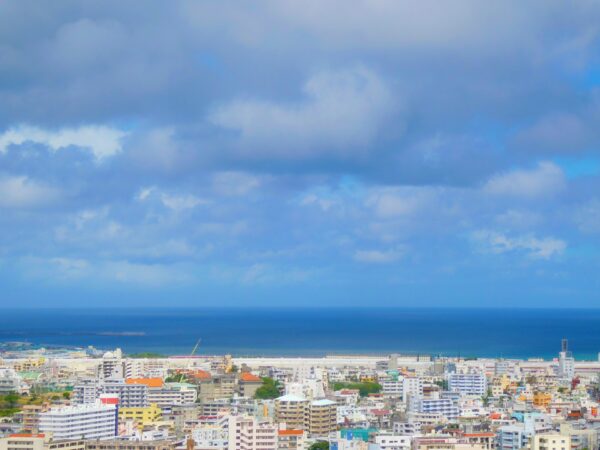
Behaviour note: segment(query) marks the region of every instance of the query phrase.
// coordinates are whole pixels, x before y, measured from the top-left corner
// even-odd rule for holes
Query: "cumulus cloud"
[[[397,249],[385,250],[378,250],[373,249],[369,250],[357,250],[354,254],[354,260],[359,262],[366,263],[370,263],[381,264],[390,263],[394,262],[398,260],[403,256],[403,252]]]
[[[238,100],[222,105],[211,114],[210,121],[216,125],[239,132],[243,149],[254,154],[266,154],[293,159],[299,159],[322,152],[343,155],[364,147],[373,141],[392,107],[390,100],[391,93],[383,80],[373,71],[363,68],[322,72],[310,78],[304,86],[305,100],[301,102],[281,103],[250,99]]]
[[[487,181],[484,187],[484,191],[492,195],[526,198],[533,199],[543,197],[551,196],[564,190],[566,186],[566,180],[563,172],[561,168],[552,162],[541,162],[533,169],[529,170],[519,169],[494,176]]]
[[[49,207],[60,198],[60,192],[53,187],[41,184],[25,176],[12,176],[0,174],[0,208],[16,208],[14,209],[24,208]]]
[[[534,236],[518,236],[512,237],[502,233],[488,230],[482,230],[473,233],[473,237],[483,250],[493,253],[498,254],[514,252],[523,252],[528,256],[535,259],[549,259],[561,255],[567,247],[567,243],[563,240],[551,237],[542,238],[538,238]]]
[[[162,191],[155,187],[149,187],[147,188],[143,188],[137,195],[137,199],[140,201],[145,201],[153,198],[157,198],[163,206],[176,212],[180,212],[185,210],[192,209],[199,205],[208,204],[207,200],[198,197],[192,194],[186,193],[180,193],[176,194]]]
[[[92,152],[97,161],[114,155],[121,150],[121,141],[128,133],[117,129],[104,126],[83,126],[76,128],[63,128],[56,130],[48,130],[33,126],[23,125],[22,126],[12,127],[0,135],[0,152],[5,152],[10,145],[19,145],[28,142],[43,144],[56,151],[62,149],[72,146],[84,148]]]

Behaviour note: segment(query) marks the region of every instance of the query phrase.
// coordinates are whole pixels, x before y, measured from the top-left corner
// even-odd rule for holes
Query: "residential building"
[[[117,412],[117,408],[115,404],[108,404],[98,401],[94,404],[91,404],[52,408],[48,411],[40,413],[39,430],[43,433],[52,433],[53,439],[58,440],[97,439],[107,439],[117,435],[117,427],[118,421]]]

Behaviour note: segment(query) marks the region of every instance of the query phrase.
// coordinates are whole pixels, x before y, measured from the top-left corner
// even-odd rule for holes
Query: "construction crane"
[[[194,347],[191,352],[190,356],[194,356],[194,355],[199,347],[201,342],[201,338],[199,338],[196,343]]]

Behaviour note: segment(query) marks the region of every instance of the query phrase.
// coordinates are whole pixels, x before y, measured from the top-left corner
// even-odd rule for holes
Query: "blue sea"
[[[231,308],[226,309],[70,309],[0,310],[0,342],[22,341],[45,346],[94,346],[101,349],[120,347],[127,353],[150,352],[172,355],[189,354],[197,341],[202,339],[197,354],[231,354],[237,356],[318,356],[330,354],[386,354],[390,353],[442,355],[446,356],[527,358],[532,357],[553,358],[559,350],[561,338],[568,338],[570,347],[577,359],[597,359],[600,348],[600,310],[500,309],[424,309],[350,308],[345,309]]]

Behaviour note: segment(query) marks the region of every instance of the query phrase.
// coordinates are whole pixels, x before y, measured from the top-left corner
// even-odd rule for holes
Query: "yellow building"
[[[571,450],[571,441],[570,436],[567,436],[555,433],[549,433],[547,434],[541,434],[535,435],[531,441],[531,450]]]
[[[533,402],[535,406],[546,407],[551,403],[552,399],[552,395],[548,393],[540,392],[535,392],[533,398]]]
[[[136,422],[140,428],[146,425],[150,425],[162,419],[162,410],[156,404],[152,404],[147,407],[127,407],[119,409],[119,421],[125,421],[132,420]]]

